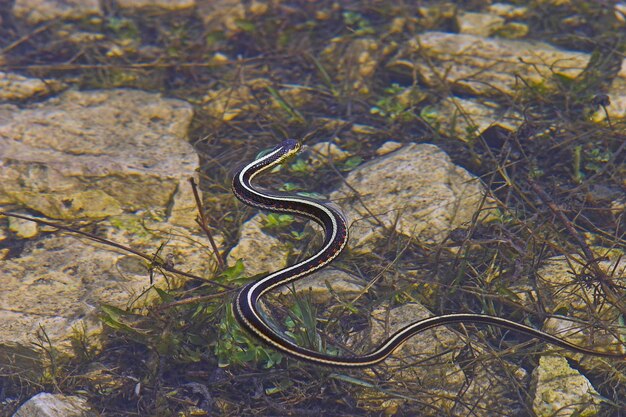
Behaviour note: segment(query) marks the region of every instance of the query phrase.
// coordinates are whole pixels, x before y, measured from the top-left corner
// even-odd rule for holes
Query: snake
[[[511,330],[571,351],[592,356],[626,358],[625,354],[599,351],[577,345],[553,335],[502,317],[477,313],[454,313],[435,316],[414,322],[397,330],[370,352],[362,355],[336,355],[324,353],[301,346],[274,329],[262,315],[259,305],[261,298],[273,289],[291,283],[325,267],[337,257],[345,247],[348,240],[348,228],[346,218],[335,205],[328,202],[296,194],[284,194],[265,190],[253,184],[254,179],[259,175],[270,170],[299,152],[302,143],[294,139],[286,139],[273,149],[244,166],[233,177],[232,190],[237,199],[249,206],[270,212],[290,214],[310,219],[322,226],[324,237],[322,245],[313,255],[299,262],[269,274],[242,287],[233,300],[232,311],[239,325],[256,338],[280,352],[299,360],[327,367],[348,368],[361,368],[374,366],[385,360],[410,338],[429,329],[455,324],[483,324]]]

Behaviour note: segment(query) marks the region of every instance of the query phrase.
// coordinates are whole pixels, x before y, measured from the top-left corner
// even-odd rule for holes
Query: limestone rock
[[[487,417],[495,415],[514,415],[517,404],[506,394],[527,377],[522,369],[499,359],[495,360],[489,350],[451,330],[443,326],[427,330],[411,338],[384,362],[393,378],[391,382],[396,381],[406,389],[407,385],[415,384],[420,386],[419,391],[426,390],[420,400],[429,405],[423,412],[425,416],[465,416],[469,414]],[[375,346],[395,331],[410,323],[433,316],[426,308],[417,303],[412,303],[394,308],[382,307],[372,312],[371,345]],[[472,365],[464,364],[461,354],[464,350],[477,357],[465,360]]]
[[[427,32],[418,36],[388,64],[390,69],[410,75],[416,72],[428,86],[439,87],[444,82],[450,85],[453,91],[478,95],[502,96],[502,94],[513,95],[518,87],[520,77],[528,84],[548,84],[555,73],[573,79],[581,73],[590,59],[590,55],[580,52],[561,50],[545,43],[480,37],[475,35],[437,32]],[[417,54],[425,55],[427,59],[411,59]]]
[[[335,70],[337,80],[341,81],[346,85],[348,89],[362,95],[367,95],[371,92],[371,88],[374,81],[377,68],[385,56],[389,55],[392,51],[388,48],[384,48],[378,40],[371,38],[359,38],[355,39],[347,37],[339,37],[332,40],[330,44],[323,50],[322,55]]]
[[[159,207],[170,212],[186,211],[192,220],[196,214],[187,202],[180,206],[175,196],[179,189],[190,188],[186,180],[193,175],[197,164],[197,157],[192,147],[186,140],[186,132],[192,116],[192,107],[184,102],[140,91],[116,90],[83,92],[69,91],[56,98],[22,109],[7,107],[0,109],[0,203],[22,205],[50,217],[59,219],[100,218],[138,209]]]
[[[537,417],[565,417],[574,416],[589,417],[597,415],[599,410],[598,406],[601,402],[601,398],[588,379],[569,366],[565,358],[556,356],[541,356],[539,365],[533,372],[533,383],[534,387],[533,410]]]
[[[103,13],[99,0],[16,0],[13,6],[13,13],[17,18],[26,20],[31,25],[55,19],[83,19],[94,15],[101,16]]]
[[[198,248],[198,239],[184,226],[199,230],[193,221],[196,211],[188,180],[195,172],[197,157],[186,136],[193,110],[187,103],[140,91],[122,90],[79,92],[69,91],[56,98],[21,109],[11,105],[0,106],[0,203],[21,205],[51,217],[75,220],[108,217],[107,222],[100,223],[97,232],[100,236],[148,254],[156,253],[179,269],[207,277],[215,271],[214,255]],[[53,235],[38,241],[27,242],[18,257],[6,255],[0,267],[0,279],[4,286],[0,294],[0,364],[12,364],[23,369],[37,364],[39,352],[34,344],[44,332],[58,353],[69,354],[72,334],[83,333],[97,346],[98,340],[95,336],[102,328],[98,315],[103,304],[142,309],[155,293],[150,291],[151,277],[144,260],[99,244],[66,235]],[[166,280],[158,271],[153,274],[154,284],[164,289],[181,284],[171,276]]]
[[[361,251],[371,249],[372,240],[381,236],[385,228],[395,228],[396,232],[427,242],[441,242],[451,230],[470,222],[477,211],[483,209],[478,220],[487,218],[490,211],[484,209],[492,204],[488,198],[483,204],[484,189],[480,181],[462,168],[452,164],[449,157],[436,146],[428,144],[409,144],[399,150],[361,165],[346,177],[347,184],[331,194],[331,200],[340,202],[350,227],[351,236],[349,245],[352,250]],[[359,196],[358,200],[354,198],[355,191]]]
[[[88,405],[86,400],[80,397],[74,396],[68,396],[60,394],[53,394],[44,392],[36,395],[23,404],[12,417],[96,417],[97,413],[93,412]]]
[[[196,0],[117,0],[115,4],[122,9],[131,9],[135,10],[140,9],[162,9],[166,11],[173,11],[189,9],[196,6]]]
[[[380,156],[382,156],[395,151],[403,147],[402,143],[393,141],[389,141],[384,143],[376,150],[376,154]]]
[[[28,78],[18,74],[4,72],[0,71],[0,101],[17,100],[22,100],[30,98],[34,96],[43,96],[63,88],[63,84],[59,81],[46,79]]]
[[[598,303],[597,299],[598,283],[593,281],[593,273],[584,267],[586,262],[578,255],[554,257],[547,259],[537,272],[537,289],[542,304],[550,311],[573,317],[585,323],[596,322],[603,322],[608,329],[619,322],[621,313],[608,302]],[[615,333],[599,327],[592,327],[553,316],[547,320],[543,329],[582,346],[591,346],[599,350],[608,350],[611,345],[618,346],[622,343],[617,339]],[[620,251],[600,250],[597,259],[605,259],[598,262],[598,266],[619,286],[623,286],[626,282],[626,261]],[[586,361],[598,360],[597,358],[587,357]]]
[[[151,274],[145,261],[133,255],[87,240],[69,235],[61,235],[27,243],[19,258],[9,258],[0,263],[0,281],[4,284],[0,295],[0,364],[12,363],[25,371],[35,363],[39,352],[34,344],[44,332],[56,350],[65,355],[72,354],[71,337],[82,332],[98,348],[97,336],[103,326],[98,317],[104,304],[124,309],[128,307],[140,310],[157,295],[149,290],[152,284],[151,275],[155,286],[165,289],[178,286],[182,282],[170,275],[167,280],[157,271]],[[111,218],[106,229],[102,223],[106,238],[149,254],[156,252],[160,244],[165,243],[159,256],[170,261],[176,268],[206,277],[211,276],[217,266],[213,255],[197,248],[197,243],[188,230],[135,214]],[[220,237],[215,236],[218,245],[222,244]]]
[[[242,259],[244,263],[246,275],[251,276],[263,273],[267,273],[276,271],[285,267],[288,253],[286,246],[277,239],[267,234],[262,230],[263,224],[263,215],[256,215],[244,224],[241,231],[238,244],[229,252],[227,260],[229,265],[233,265],[238,259]]]
[[[459,14],[457,17],[457,21],[460,33],[488,37],[500,29],[504,26],[505,20],[503,17],[493,14],[487,13],[465,12]]]
[[[319,167],[330,161],[336,162],[344,160],[348,157],[348,153],[343,150],[332,142],[320,142],[308,148],[311,152],[307,162],[314,167]]]
[[[0,294],[0,356],[5,364],[6,356],[18,355],[29,356],[36,355],[34,343],[43,330],[58,350],[68,353],[70,347],[69,338],[75,330],[83,332],[88,336],[100,331],[101,325],[97,317],[100,304],[110,304],[123,308],[150,286],[147,268],[127,268],[126,256],[103,248],[99,245],[67,236],[46,238],[38,243],[29,244],[20,258],[4,260],[0,265],[0,279],[3,283],[3,290]]]
[[[223,32],[228,36],[232,36],[242,31],[237,22],[246,18],[246,10],[245,6],[241,0],[213,0],[198,3],[198,13],[203,21],[208,31],[213,32]]]
[[[482,134],[489,128],[497,126],[513,133],[524,121],[523,115],[511,110],[503,109],[497,103],[486,100],[472,100],[455,97],[449,97],[432,106],[428,110],[422,112],[422,117],[436,130],[444,135],[457,137],[462,140],[470,140]]]
[[[30,221],[16,218],[12,217],[9,217],[9,230],[17,235],[18,237],[27,239],[35,237],[39,232],[37,223]]]
[[[486,7],[489,13],[504,17],[508,19],[523,18],[527,18],[528,14],[528,8],[525,6],[516,6],[512,4],[508,3],[494,3]]]
[[[263,89],[270,85],[268,80],[261,79],[252,80],[245,84],[237,87],[227,87],[215,90],[210,90],[203,99],[203,108],[211,118],[220,121],[229,121],[234,119],[242,114],[253,113],[258,107],[253,92],[256,89]]]

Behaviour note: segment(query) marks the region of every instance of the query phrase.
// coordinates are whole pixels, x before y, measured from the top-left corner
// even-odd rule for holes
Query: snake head
[[[280,147],[284,153],[285,157],[288,157],[297,153],[301,148],[301,143],[298,141],[294,139],[286,139],[279,145],[279,149]]]

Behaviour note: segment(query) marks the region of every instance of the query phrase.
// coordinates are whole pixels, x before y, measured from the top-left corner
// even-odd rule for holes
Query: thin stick
[[[168,309],[179,306],[184,305],[203,302],[211,300],[217,298],[221,298],[225,296],[229,291],[225,291],[214,294],[202,296],[191,297],[164,304],[158,306],[157,310],[160,311]]]
[[[43,32],[47,30],[53,26],[55,22],[50,23],[46,24],[23,36],[10,44],[0,51],[0,54],[4,55],[10,51],[23,43],[28,41],[38,34]]]
[[[95,235],[90,233],[62,225],[35,218],[24,216],[19,214],[0,211],[0,215],[22,219],[49,226],[72,233],[80,235],[97,242],[120,249],[140,257],[152,263],[156,264],[156,266],[168,272],[189,278],[203,281],[211,285],[217,286],[228,290],[232,289],[232,287],[198,276],[179,270],[170,265],[166,262],[160,259],[156,259],[152,256],[120,244]]]
[[[51,63],[49,64],[10,64],[0,65],[0,68],[7,69],[48,70],[80,70],[103,69],[117,69],[121,68],[128,69],[141,69],[196,68],[206,68],[230,66],[256,62],[260,62],[261,58],[249,58],[239,59],[235,61],[221,62],[163,62],[159,61],[136,63],[96,64]],[[282,57],[278,55],[274,58],[279,59]]]
[[[211,246],[213,250],[218,263],[219,269],[222,270],[225,268],[225,264],[209,229],[208,224],[197,188],[197,186],[193,177],[189,178],[189,179],[193,192],[196,204],[199,214],[199,220],[197,217],[196,222],[206,234],[209,240]]]

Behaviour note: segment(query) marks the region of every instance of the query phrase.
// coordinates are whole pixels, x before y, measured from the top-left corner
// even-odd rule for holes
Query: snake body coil
[[[295,195],[283,195],[266,192],[255,187],[252,182],[256,176],[279,164],[299,151],[300,143],[294,140],[286,140],[265,155],[243,167],[234,177],[232,186],[235,196],[245,204],[261,209],[281,213],[287,213],[304,216],[313,220],[323,227],[324,239],[321,249],[308,259],[270,274],[243,287],[236,296],[233,307],[234,315],[242,327],[261,340],[279,351],[298,359],[325,366],[351,368],[372,366],[384,360],[396,349],[414,335],[435,327],[457,323],[485,324],[504,328],[519,332],[569,350],[589,355],[624,358],[623,354],[601,352],[579,346],[549,334],[504,318],[486,315],[465,313],[441,315],[414,322],[397,331],[370,353],[360,356],[333,356],[299,346],[274,330],[262,317],[258,308],[259,301],[262,296],[276,287],[295,281],[329,264],[345,247],[348,237],[348,229],[342,213],[332,205],[309,198]]]

